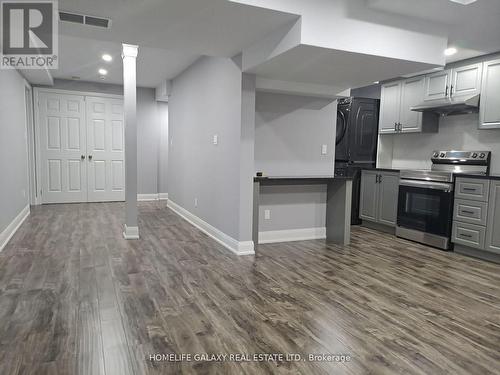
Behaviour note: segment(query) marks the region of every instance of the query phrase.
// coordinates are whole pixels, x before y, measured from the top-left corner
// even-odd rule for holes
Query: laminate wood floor
[[[446,253],[363,228],[354,228],[352,245],[345,247],[327,245],[321,240],[259,246],[257,256],[236,257],[166,208],[164,201],[140,204],[141,241],[122,240],[123,204],[104,204],[50,205],[36,208],[0,255],[0,374],[90,374],[284,374],[499,374],[500,368],[500,266],[451,253]],[[298,353],[302,355],[327,353],[348,355],[349,361],[277,361],[243,362],[188,361],[180,362],[150,360],[150,354],[172,354],[205,353]]]

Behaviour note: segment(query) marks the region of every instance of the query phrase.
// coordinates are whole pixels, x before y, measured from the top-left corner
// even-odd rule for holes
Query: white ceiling
[[[109,73],[104,82],[122,83],[120,50],[122,41],[139,45],[137,85],[144,87],[155,87],[164,79],[174,77],[202,55],[221,56],[231,57],[240,52],[249,45],[262,38],[276,28],[298,18],[298,16],[254,7],[249,7],[222,0],[59,0],[59,10],[93,15],[112,19],[112,25],[109,30],[64,22],[60,22],[59,70],[53,72],[54,78],[67,78],[78,76],[87,81],[101,81],[97,73],[98,68],[105,65],[100,59],[103,52],[115,55],[114,62],[108,66]]]
[[[67,79],[75,75],[86,81],[100,81],[97,71],[99,67],[107,67],[109,73],[104,82],[122,83],[120,50],[122,42],[138,44],[140,48],[138,60],[138,86],[154,87],[164,79],[174,77],[202,55],[221,56],[233,56],[280,27],[297,19],[297,15],[220,0],[59,0],[60,10],[93,15],[112,19],[112,26],[109,30],[67,23],[60,23],[60,69],[52,72],[54,77]],[[465,6],[445,0],[357,0],[348,2],[345,17],[384,24],[430,34],[448,36],[450,44],[458,47],[459,53],[448,59],[449,62],[493,52],[500,51],[500,0],[479,0],[475,3]],[[318,56],[307,56],[311,52],[306,45],[288,52],[256,69],[256,73],[268,78],[298,81],[297,77],[311,83],[344,85],[354,81],[364,81],[374,76],[364,74],[369,70],[380,75],[379,80],[384,79],[391,71],[393,61],[366,56],[361,58],[345,53],[323,53],[318,49],[314,51]],[[114,61],[108,65],[101,60],[101,55],[105,52],[115,55]],[[421,63],[418,67],[398,61],[403,70],[417,68],[422,71]],[[319,74],[317,68],[329,73],[326,77]]]
[[[121,44],[112,42],[61,35],[59,39],[60,49],[59,70],[53,73],[54,78],[71,79],[74,75],[85,81],[101,81],[98,72],[99,67],[109,70],[104,82],[118,84],[122,84],[122,73]],[[139,87],[156,87],[162,79],[172,79],[200,57],[198,55],[168,50],[141,46],[139,52],[137,60],[137,81]],[[105,53],[112,55],[114,60],[110,63],[103,62],[101,56]]]
[[[300,45],[250,70],[262,77],[282,80],[335,86],[340,90],[372,84],[374,79],[383,80],[433,67],[433,65],[406,61],[370,55],[365,55],[304,45]]]
[[[480,0],[468,5],[464,5],[445,0],[366,0],[367,6],[372,9],[388,14],[406,17],[400,18],[400,22],[405,22],[406,26],[418,30],[444,35],[448,37],[450,46],[455,46],[459,49],[457,54],[447,58],[447,62],[451,62],[486,54],[500,51],[500,0]]]

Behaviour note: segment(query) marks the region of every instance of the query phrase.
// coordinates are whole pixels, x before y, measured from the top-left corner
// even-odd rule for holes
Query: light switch
[[[265,209],[267,210],[264,210],[264,216],[265,220],[270,220],[271,216],[271,213],[269,209]]]
[[[326,144],[323,144],[321,150],[322,155],[327,155],[328,149]]]
[[[218,144],[218,136],[217,134],[213,136],[213,144],[216,145]]]

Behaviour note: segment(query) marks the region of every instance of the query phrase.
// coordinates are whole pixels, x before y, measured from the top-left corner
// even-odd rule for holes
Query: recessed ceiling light
[[[379,84],[381,82],[377,81],[372,82],[375,84]]]
[[[457,49],[454,47],[450,47],[446,49],[445,48],[444,54],[447,56],[451,56],[457,53]]]
[[[464,5],[468,5],[477,1],[478,0],[450,0],[450,1]]]
[[[102,76],[103,76],[107,75],[108,71],[105,69],[102,68],[98,70],[98,73]]]
[[[107,54],[103,54],[102,57],[103,60],[107,62],[111,62],[113,59],[111,55]]]

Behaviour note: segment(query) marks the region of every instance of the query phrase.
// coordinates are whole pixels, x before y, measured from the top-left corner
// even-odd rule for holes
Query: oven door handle
[[[434,182],[425,181],[411,180],[400,180],[399,185],[402,186],[416,187],[425,188],[436,190],[440,190],[445,192],[449,192],[453,191],[453,184]]]

